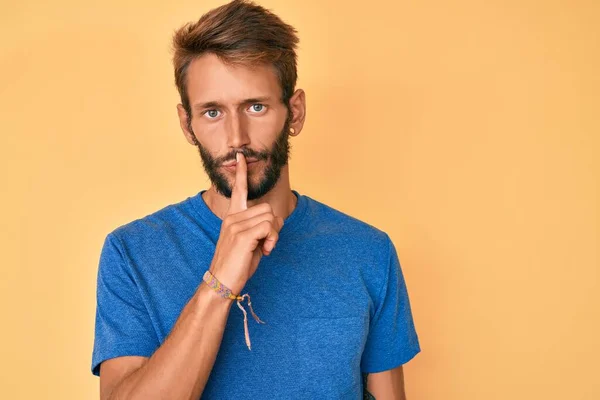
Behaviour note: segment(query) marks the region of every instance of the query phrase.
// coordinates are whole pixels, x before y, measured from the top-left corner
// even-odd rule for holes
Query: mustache
[[[236,154],[240,153],[244,155],[245,159],[251,158],[259,161],[262,160],[266,160],[270,157],[270,153],[267,151],[257,151],[247,148],[242,149],[233,151],[224,156],[218,158],[214,160],[216,165],[218,165],[232,161],[236,161]]]

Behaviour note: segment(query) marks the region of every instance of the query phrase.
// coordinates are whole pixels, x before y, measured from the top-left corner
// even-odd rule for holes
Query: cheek
[[[273,114],[273,116],[257,119],[250,122],[248,130],[250,137],[251,147],[255,149],[266,150],[270,149],[283,128],[284,123],[284,119]]]
[[[209,151],[213,155],[220,155],[227,152],[227,144],[225,132],[215,124],[212,126],[208,126],[205,124],[196,124],[194,127],[194,132],[196,135],[197,139],[203,147]]]

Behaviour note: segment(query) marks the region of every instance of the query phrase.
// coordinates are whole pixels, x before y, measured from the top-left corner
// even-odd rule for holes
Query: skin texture
[[[232,188],[229,196],[226,190],[217,190],[214,184],[202,194],[204,200],[213,213],[223,219],[222,229],[210,270],[223,283],[237,294],[255,271],[262,256],[268,256],[276,244],[283,221],[296,207],[296,197],[291,191],[289,176],[289,163],[279,167],[279,177],[270,190],[261,197],[253,198],[248,193],[260,193],[258,189],[265,181],[272,159],[264,156],[274,154],[274,145],[281,134],[297,136],[302,130],[306,115],[305,92],[297,88],[289,102],[289,109],[281,101],[281,89],[274,69],[270,66],[247,67],[226,65],[213,54],[206,54],[192,61],[188,69],[188,93],[192,111],[189,118],[182,104],[176,106],[182,131],[187,141],[205,153],[202,161],[205,168],[207,159],[215,161],[210,167],[222,177],[221,188]],[[100,381],[102,399],[153,399],[169,393],[170,398],[185,399],[198,398],[204,387],[219,348],[231,303],[219,297],[202,283],[197,292],[182,312],[169,336],[151,358],[133,356],[113,358],[102,363]],[[368,391],[378,399],[404,399],[402,366],[392,370],[368,375]],[[222,164],[232,160],[239,153],[235,168],[224,168]],[[256,162],[246,162],[259,154],[264,155]],[[267,97],[259,103],[243,100]],[[207,102],[219,102],[208,107],[200,107]],[[214,328],[203,330],[201,326],[209,326]],[[213,318],[209,324],[205,324],[207,318]],[[208,348],[204,353],[197,351]]]
[[[188,93],[192,111],[190,124],[182,104],[177,106],[181,127],[188,142],[195,146],[197,141],[214,157],[221,157],[248,148],[257,151],[269,150],[282,130],[288,115],[288,109],[281,102],[281,90],[276,74],[271,66],[260,66],[252,68],[229,66],[223,63],[214,54],[206,54],[192,62],[188,70]],[[289,179],[289,164],[281,168],[280,178],[271,190],[260,199],[248,200],[249,207],[264,201],[271,204],[275,214],[284,218],[288,216],[294,208],[296,200],[291,190]],[[288,128],[293,128],[295,137],[301,132],[306,114],[304,90],[297,89],[290,100],[290,111],[293,115]],[[222,217],[228,207],[229,199],[217,191],[213,184],[202,196],[209,207],[217,216]],[[258,165],[248,168],[248,186],[257,186],[264,176],[267,165],[265,161],[259,161]],[[253,104],[238,105],[242,100],[268,96],[270,100],[259,103],[266,106],[264,111],[257,113],[252,109]],[[196,108],[194,107],[212,100],[221,103],[223,107]],[[221,171],[232,185],[234,177],[234,171]],[[219,112],[209,114],[208,110],[215,110]]]
[[[367,379],[367,393],[378,400],[406,400],[404,385],[404,380],[403,367],[399,365],[399,367],[389,370],[377,373],[368,374]],[[364,399],[369,399],[366,395]]]

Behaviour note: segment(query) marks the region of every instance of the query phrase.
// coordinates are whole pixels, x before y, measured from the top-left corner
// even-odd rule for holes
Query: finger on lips
[[[283,218],[278,216],[274,216],[271,206],[267,203],[262,203],[248,209],[247,203],[248,189],[247,164],[243,153],[236,153],[236,167],[235,180],[232,191],[228,213],[228,220],[227,225],[237,224],[235,231],[248,233],[253,232],[253,236],[257,234],[262,238],[259,241],[259,245],[264,255],[269,255],[272,251],[278,239],[279,234],[284,222]]]
[[[242,153],[236,153],[236,169],[235,182],[233,186],[228,214],[238,213],[247,209],[247,167],[245,158]]]

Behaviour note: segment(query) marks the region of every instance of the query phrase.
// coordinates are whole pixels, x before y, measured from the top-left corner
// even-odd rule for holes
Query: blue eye
[[[251,113],[256,113],[256,114],[264,112],[266,110],[266,106],[263,104],[257,103],[255,104],[254,104],[250,107],[253,112]],[[220,116],[220,111],[216,109],[210,109],[206,111],[203,114],[208,116],[209,119],[215,119]]]
[[[254,111],[258,113],[259,112],[264,111],[262,110],[266,107],[262,104],[258,104],[257,102],[257,104],[253,104],[251,107],[253,110]],[[257,105],[260,109],[256,110],[258,109],[256,109]]]
[[[203,114],[207,114],[211,120],[212,119],[213,119],[217,117],[219,115],[213,115],[212,113],[218,112],[218,110],[214,109],[210,109],[212,110],[208,110]]]

